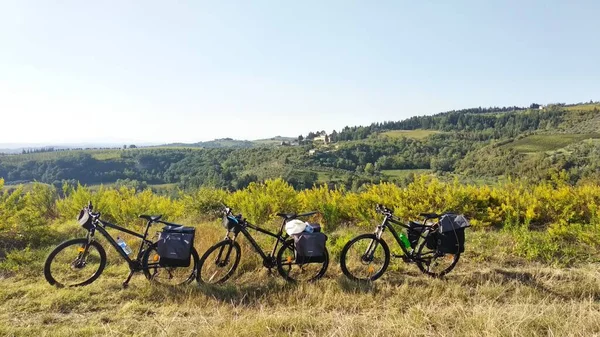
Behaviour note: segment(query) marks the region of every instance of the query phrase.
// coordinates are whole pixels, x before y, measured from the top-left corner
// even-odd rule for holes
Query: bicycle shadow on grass
[[[350,279],[343,275],[337,277],[336,281],[339,287],[343,292],[355,294],[358,293],[373,293],[376,291],[376,287],[373,281],[355,281]]]
[[[478,284],[489,281],[495,281],[501,284],[508,284],[511,282],[517,282],[523,285],[553,296],[562,300],[569,300],[568,296],[560,293],[548,287],[541,282],[537,280],[533,273],[522,271],[514,271],[497,268],[495,268],[487,272],[473,272],[465,281],[466,284],[473,283]]]
[[[217,285],[205,284],[198,285],[199,291],[205,295],[219,301],[241,305],[249,305],[258,302],[260,299],[269,294],[287,291],[296,287],[296,284],[286,283],[283,284],[275,279],[269,279],[259,283],[239,284],[234,282]]]

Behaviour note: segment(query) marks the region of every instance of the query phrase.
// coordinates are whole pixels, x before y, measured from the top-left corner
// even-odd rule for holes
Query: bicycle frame
[[[412,253],[407,250],[402,243],[400,237],[398,233],[390,223],[395,224],[404,228],[410,230],[410,227],[396,219],[392,216],[386,215],[381,225],[378,225],[375,233],[378,239],[382,239],[380,238],[387,227],[391,233],[403,252],[406,257],[412,258]],[[425,229],[431,229],[431,226],[425,224],[426,220],[424,220],[422,227]],[[426,238],[422,231],[419,235],[422,240]]]
[[[245,226],[240,226],[235,229],[233,239],[229,238],[229,232],[227,233],[226,238],[235,241],[240,232],[246,237],[251,245],[254,249],[262,258],[265,266],[270,266],[273,262],[273,257],[275,256],[279,243],[284,243],[288,236],[282,236],[285,223],[285,220],[284,220],[277,234],[261,228],[246,222]],[[252,236],[246,228],[250,228],[259,232],[267,235],[276,239],[275,243],[272,250],[268,256]],[[231,251],[231,246],[227,253],[227,260]]]
[[[138,264],[144,252],[144,246],[153,244],[147,238],[148,233],[151,223],[150,221],[146,226],[146,229],[143,236],[140,234],[114,224],[98,219],[98,221],[102,226],[97,225],[88,232],[88,242],[94,239],[95,230],[96,231],[100,232],[107,240],[119,253],[122,258],[127,261],[129,265],[131,270],[137,270],[141,267]],[[124,233],[134,236],[141,239],[142,241],[135,260],[130,258],[123,250],[108,232],[106,229],[106,227],[112,228]]]

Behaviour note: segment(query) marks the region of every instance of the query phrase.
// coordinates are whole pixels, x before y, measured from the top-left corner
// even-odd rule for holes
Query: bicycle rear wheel
[[[296,263],[296,255],[294,243],[294,240],[287,240],[278,251],[276,259],[277,269],[280,275],[288,282],[313,282],[323,277],[327,270],[329,263],[329,255],[326,247],[324,258],[320,262],[300,263]]]
[[[460,253],[453,254],[440,252],[435,248],[431,248],[427,247],[427,238],[420,243],[415,256],[415,261],[418,267],[423,273],[433,277],[443,277],[454,269],[460,258]],[[434,235],[434,233],[428,233],[428,235]]]
[[[189,266],[174,267],[160,266],[160,257],[157,251],[157,244],[155,243],[147,249],[142,258],[142,269],[146,278],[151,281],[161,284],[170,285],[181,285],[190,283],[196,278],[197,270],[199,263],[199,257],[197,251],[192,247],[190,262]]]
[[[209,248],[208,250],[202,257],[199,263],[197,279],[199,283],[214,284],[222,283],[228,280],[233,274],[237,268],[241,257],[241,248],[237,242],[230,240],[224,240]]]
[[[88,285],[97,279],[101,274],[106,264],[106,253],[103,247],[97,241],[88,242],[88,238],[80,238],[66,241],[62,243],[53,250],[46,259],[44,267],[44,275],[46,280],[52,285],[59,287],[72,287]]]
[[[385,242],[374,234],[363,234],[353,239],[346,244],[341,252],[340,265],[343,273],[349,278],[355,281],[375,281],[383,275],[389,265],[390,259],[390,253],[389,248]]]

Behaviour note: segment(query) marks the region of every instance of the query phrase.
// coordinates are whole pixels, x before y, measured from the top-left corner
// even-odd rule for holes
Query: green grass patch
[[[91,153],[92,157],[98,160],[112,160],[119,159],[123,150],[93,150],[88,153]]]
[[[419,174],[426,174],[431,173],[431,170],[427,169],[405,169],[403,170],[382,170],[381,172],[385,175],[391,178],[399,179],[403,179],[407,177],[412,173],[416,175]]]
[[[429,130],[417,129],[415,130],[394,130],[381,133],[381,135],[386,136],[392,138],[399,138],[403,137],[415,139],[423,139],[432,135],[440,133],[440,131],[434,130]]]
[[[593,104],[585,104],[572,106],[564,107],[565,110],[570,111],[592,111],[595,109],[596,109],[600,110],[600,104],[596,103],[591,103]]]
[[[600,134],[593,133],[591,134],[546,134],[532,135],[515,141],[505,145],[507,148],[511,148],[519,152],[524,153],[544,152],[549,151],[554,151],[574,143],[589,139],[596,139],[600,138]]]

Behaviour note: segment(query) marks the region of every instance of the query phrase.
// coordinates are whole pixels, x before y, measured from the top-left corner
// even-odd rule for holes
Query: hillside
[[[471,181],[479,180],[492,181],[501,177],[512,176],[535,180],[549,179],[564,169],[571,182],[598,178],[600,126],[600,103],[570,104],[557,104],[532,108],[507,107],[497,108],[477,108],[446,112],[430,116],[413,117],[403,121],[375,123],[368,126],[346,127],[327,135],[329,144],[313,140],[323,133],[318,132],[307,135],[299,146],[294,138],[280,137],[254,141],[240,141],[229,138],[192,144],[167,144],[159,147],[101,150],[74,150],[0,156],[0,176],[10,185],[26,182],[38,181],[60,186],[64,180],[90,185],[122,183],[142,185],[176,184],[181,187],[213,186],[239,190],[251,182],[282,176],[299,190],[320,182],[341,185],[354,189],[367,182],[394,181],[401,183],[411,180],[414,173],[428,173]]]
[[[266,139],[262,139],[250,141],[246,140],[238,140],[230,138],[225,138],[195,143],[173,143],[156,146],[154,147],[180,147],[203,148],[247,148],[259,146],[279,145],[283,142],[291,142],[296,140],[296,138],[277,136],[270,138]]]

